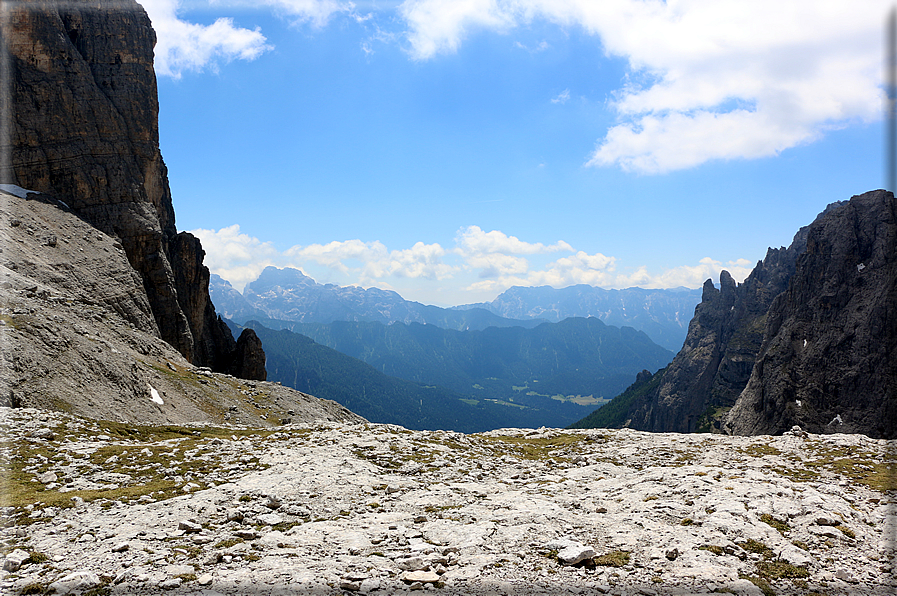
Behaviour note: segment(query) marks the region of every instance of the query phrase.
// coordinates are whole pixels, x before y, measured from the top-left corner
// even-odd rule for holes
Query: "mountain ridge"
[[[770,249],[742,285],[723,272],[719,290],[708,280],[682,349],[647,392],[634,385],[617,399],[629,400],[628,408],[613,407],[614,417],[598,416],[604,424],[658,432],[690,432],[698,430],[744,434],[781,434],[796,425],[814,433],[861,432],[873,437],[897,438],[897,205],[893,193],[877,189],[830,205],[808,226],[800,229],[789,248]]]

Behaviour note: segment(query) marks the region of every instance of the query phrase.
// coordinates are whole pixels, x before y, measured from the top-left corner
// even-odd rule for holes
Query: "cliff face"
[[[177,234],[167,173],[158,145],[158,104],[153,62],[154,33],[144,9],[133,0],[108,4],[86,0],[59,3],[43,0],[16,3],[6,12],[1,34],[9,56],[6,70],[9,93],[0,93],[7,134],[1,141],[0,153],[7,158],[0,166],[0,181],[52,195],[66,202],[79,215],[104,232],[119,239],[130,263],[141,277],[158,334],[193,363],[222,370],[234,360],[236,344],[228,329],[220,323],[208,296],[209,271],[201,264],[204,254],[198,240],[187,233]]]
[[[799,258],[789,288],[775,299],[768,310],[764,341],[747,386],[726,418],[725,431],[737,434],[780,433],[796,424],[811,432],[859,432],[880,438],[897,438],[897,202],[891,192],[873,190],[827,210],[809,228],[806,250]]]
[[[658,372],[657,388],[634,400],[618,423],[635,429],[663,432],[721,431],[736,434],[780,434],[796,424],[812,433],[859,432],[875,437],[897,438],[897,204],[891,192],[873,191],[829,206],[813,223],[798,232],[789,248],[771,249],[740,286],[723,270],[718,291],[709,280],[704,285],[702,301],[696,308],[684,346],[665,370]]]
[[[798,232],[789,248],[769,249],[765,259],[760,261],[744,283],[738,286],[727,271],[721,271],[720,289],[716,289],[710,280],[705,281],[701,303],[697,306],[683,347],[664,372],[656,390],[634,403],[630,413],[630,428],[660,432],[690,432],[708,429],[714,425],[719,412],[732,406],[747,383],[763,339],[766,312],[775,297],[786,288],[794,269],[796,257],[805,248],[806,228]]]

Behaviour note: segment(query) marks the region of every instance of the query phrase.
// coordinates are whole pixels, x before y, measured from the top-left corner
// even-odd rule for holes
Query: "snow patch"
[[[843,424],[843,421],[839,413],[829,424],[828,422],[828,426],[832,426],[831,425],[836,423],[839,425]]]
[[[857,271],[860,272],[866,268],[864,264],[862,263],[861,263],[857,265]]]
[[[161,405],[165,405],[163,400],[156,389],[150,385],[149,386],[151,396],[151,400],[155,403]]]
[[[28,190],[16,185],[12,184],[0,184],[0,190],[5,192],[16,196],[23,199],[27,198],[27,193],[42,194],[32,190]]]
[[[802,405],[802,401],[800,400],[796,400],[796,403],[797,407],[801,407]]]
[[[808,342],[807,341],[805,338],[803,341],[803,345],[804,349],[806,347]]]

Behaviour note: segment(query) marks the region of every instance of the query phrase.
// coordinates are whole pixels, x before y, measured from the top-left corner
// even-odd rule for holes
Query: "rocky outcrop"
[[[243,378],[257,378],[264,381],[267,375],[265,366],[266,362],[266,357],[262,347],[262,343],[253,329],[245,328],[241,333],[236,343],[235,357],[229,370],[230,374]]]
[[[736,284],[725,270],[721,273],[719,290],[708,279],[682,349],[666,369],[658,372],[657,388],[639,397],[615,420],[632,428],[660,432],[719,431],[740,434],[781,434],[796,424],[817,433],[858,432],[877,437],[897,438],[897,206],[892,192],[873,191],[827,207],[811,225],[799,230],[789,248],[771,249],[742,285]]]
[[[233,360],[220,364],[230,376],[191,365],[174,347],[161,339],[140,277],[130,264],[120,241],[98,230],[51,196],[8,187],[0,188],[0,405],[39,408],[131,423],[240,422],[263,426],[280,424],[283,419],[311,422],[315,420],[362,421],[359,417],[334,402],[321,400],[277,384],[247,380],[266,376],[260,343],[250,330],[236,343],[228,332]]]
[[[747,386],[726,418],[726,431],[739,434],[778,434],[796,424],[813,432],[859,432],[878,437],[897,438],[897,202],[891,192],[873,190],[827,210],[809,227],[806,249],[800,257],[787,291],[775,298],[768,311],[763,345]]]
[[[202,264],[203,252],[196,238],[176,231],[174,211],[158,138],[158,104],[153,63],[154,32],[143,8],[133,0],[124,0],[109,6],[84,0],[61,3],[46,0],[14,3],[4,14],[1,33],[9,58],[6,84],[11,93],[3,93],[0,106],[8,135],[2,139],[0,154],[11,158],[0,165],[0,181],[55,196],[100,230],[119,240],[132,267],[138,272],[160,336],[193,363],[216,368],[233,359],[234,342],[228,330],[218,323],[208,295],[209,272]]]
[[[759,262],[745,282],[738,285],[727,271],[721,271],[719,290],[708,280],[704,283],[701,303],[696,307],[684,345],[672,362],[663,372],[658,388],[634,403],[628,417],[630,428],[660,432],[690,432],[708,429],[717,423],[719,413],[732,406],[747,383],[763,339],[766,311],[776,296],[785,289],[793,273],[797,256],[804,248],[806,240],[806,227],[796,234],[789,248],[769,249],[765,259]]]

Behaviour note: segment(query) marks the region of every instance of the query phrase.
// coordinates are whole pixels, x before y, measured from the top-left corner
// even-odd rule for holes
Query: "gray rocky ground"
[[[24,406],[65,411],[92,417],[160,424],[202,420],[210,422],[232,421],[259,426],[280,424],[282,420],[308,421],[313,420],[359,421],[363,420],[335,402],[319,399],[274,383],[241,379],[193,365],[160,337],[140,279],[118,240],[94,228],[71,211],[64,203],[42,194],[0,187],[0,405]]]
[[[780,437],[734,437],[715,435],[653,434],[627,430],[501,430],[473,436],[450,432],[412,432],[397,426],[324,422],[265,429],[241,426],[147,426],[91,420],[57,412],[1,408],[5,477],[2,493],[2,593],[181,594],[391,594],[419,590],[444,594],[683,594],[719,592],[742,594],[890,594],[897,590],[895,536],[897,524],[894,443],[858,435],[806,435],[798,430]]]

